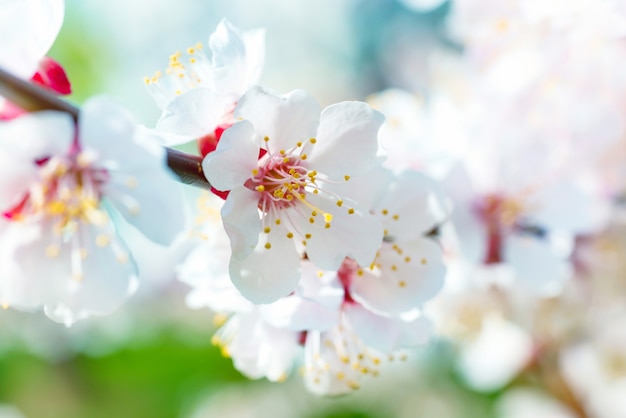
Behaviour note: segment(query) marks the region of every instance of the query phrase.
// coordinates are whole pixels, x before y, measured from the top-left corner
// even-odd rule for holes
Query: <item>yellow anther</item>
[[[348,210],[348,214],[354,214],[355,212],[354,208],[351,208]]]
[[[260,185],[256,187],[255,190],[257,190],[259,192],[264,192],[265,190],[265,189],[264,185]]]
[[[280,155],[285,155],[285,150],[282,149],[279,151]]]
[[[318,271],[317,274],[318,277],[321,278],[324,276],[324,272],[322,271]]]
[[[201,50],[203,47],[202,43],[200,42],[198,42],[195,46],[196,49]]]
[[[301,147],[302,146],[302,142],[300,141],[296,143],[297,147]]]
[[[110,237],[106,235],[102,234],[96,237],[96,244],[101,247],[107,246],[110,242]]]
[[[264,139],[265,142],[268,142],[269,141],[269,137],[267,136],[265,136]]]
[[[311,239],[312,235],[310,233],[306,233],[308,234],[305,234],[305,239]]]
[[[259,174],[259,170],[256,168],[251,170],[253,176],[257,176]]]
[[[187,53],[190,54],[190,55],[195,53],[195,49],[193,47],[189,47],[187,50]]]
[[[315,221],[313,217],[309,218],[309,223],[313,224]]]
[[[336,203],[337,206],[340,207],[343,205],[343,201],[342,200],[338,200]]]
[[[388,210],[386,209],[384,209],[380,212],[384,215],[387,215],[388,214]]]
[[[56,245],[52,244],[48,246],[47,246],[45,250],[45,253],[48,258],[54,258],[58,256],[60,252],[60,248]]]
[[[359,276],[363,276],[364,272],[362,269],[358,269],[360,270],[357,270],[357,275]]]
[[[280,219],[276,219],[275,222],[276,225],[280,225],[281,224],[281,220]]]
[[[284,197],[286,198],[285,199],[288,201],[294,200],[293,199],[293,195],[288,195]]]
[[[307,245],[307,241],[305,240],[303,240],[302,243],[303,246],[306,246]]]
[[[181,95],[182,93],[182,91],[180,90],[176,90],[175,93],[177,95]]]
[[[192,58],[189,59],[189,62],[192,64],[196,63],[196,59],[192,57]]]
[[[307,154],[302,154],[300,157],[301,160],[306,160],[307,158]]]
[[[343,380],[345,378],[345,374],[342,372],[337,372],[336,376],[337,380]]]
[[[396,265],[391,265],[392,272],[393,271],[397,271],[397,269],[398,269]]]
[[[398,286],[404,288],[402,287],[406,287],[406,282],[404,281],[399,281],[398,284]]]
[[[264,246],[265,248],[269,250],[271,248],[271,244],[268,242],[266,242]]]
[[[423,265],[427,264],[427,260],[426,258],[422,258],[421,260],[421,264]]]
[[[393,220],[397,220],[399,219],[399,215],[397,214],[395,214],[392,216]]]
[[[350,177],[349,175],[345,175],[344,177],[345,181],[347,181],[351,178]]]
[[[332,214],[328,213],[324,213],[324,219],[326,223],[328,223],[332,222],[333,217]]]
[[[404,261],[407,263],[409,263],[411,260],[412,259],[408,256],[404,258]]]
[[[265,227],[264,229],[264,233],[269,234],[271,230],[270,227]]]
[[[325,226],[326,229],[328,229],[332,226],[331,225],[330,223],[326,223]]]
[[[310,138],[309,140],[311,144],[315,144],[317,142],[316,138]]]
[[[143,81],[144,81],[145,84],[150,84],[151,80],[149,77],[144,77]]]
[[[318,188],[317,190],[316,188],[314,191],[313,189],[313,194],[318,194],[319,192]]]
[[[287,238],[292,239],[294,235],[292,232],[288,232],[286,235]]]

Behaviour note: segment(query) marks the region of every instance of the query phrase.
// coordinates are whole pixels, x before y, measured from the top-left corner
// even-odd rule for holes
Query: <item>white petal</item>
[[[598,230],[601,225],[598,212],[597,198],[575,183],[567,182],[544,189],[539,195],[533,196],[533,200],[529,204],[531,209],[537,207],[538,211],[531,214],[531,221],[538,226],[551,230],[558,230],[571,233],[591,233]]]
[[[548,240],[537,238],[533,236],[513,235],[506,238],[504,245],[504,260],[510,264],[521,284],[526,286],[542,295],[549,296],[559,294],[564,284],[571,274],[571,265],[553,251]]]
[[[21,77],[28,78],[35,73],[39,60],[45,55],[52,45],[62,25],[64,12],[64,0],[0,0],[0,37],[3,41],[3,49],[0,55],[0,67],[12,72]]]
[[[209,39],[209,45],[212,51],[212,59],[214,74],[213,80],[215,91],[232,98],[233,102],[243,95],[246,89],[257,82],[264,64],[265,48],[265,30],[255,30],[242,32],[230,24],[227,20],[223,19]]]
[[[388,318],[379,316],[356,304],[348,304],[343,308],[348,322],[356,333],[363,341],[367,346],[384,353],[389,353],[398,349],[412,347],[425,344],[429,339],[432,334],[432,326],[429,320],[423,317],[418,317],[412,321],[406,321],[395,318]]]
[[[199,138],[212,132],[222,121],[226,113],[234,104],[208,88],[195,88],[176,97],[168,103],[157,123],[156,130],[160,132],[171,133],[177,135],[178,142],[170,142],[175,138],[170,135],[168,145],[175,145]]]
[[[310,263],[303,263],[302,272],[302,277],[294,294],[281,299],[269,305],[263,306],[261,310],[264,319],[275,327],[288,329],[296,331],[316,330],[323,331],[329,329],[338,324],[340,312],[339,308],[343,302],[344,292],[336,277],[336,272],[321,272]]]
[[[366,267],[362,269],[362,275],[355,276],[350,287],[350,292],[354,299],[369,309],[382,315],[399,315],[420,308],[422,304],[433,297],[443,286],[446,270],[442,260],[442,251],[438,245],[429,239],[419,239],[410,243],[398,243],[396,248],[392,248],[391,244],[384,244],[375,260],[378,266],[374,271]]]
[[[255,135],[252,125],[246,121],[242,121],[236,123],[232,126],[224,131],[215,151],[206,155],[202,164],[205,175],[213,187],[223,191],[230,190],[245,183],[249,179],[253,177],[252,170],[258,169],[258,157],[260,148],[254,139]]]
[[[531,359],[533,346],[532,341],[528,335],[516,325],[497,318],[488,318],[483,324],[483,328],[479,336],[463,348],[459,361],[459,369],[472,388],[484,391],[492,391],[500,388],[516,376]]]
[[[309,223],[307,219],[302,219],[301,229],[311,234],[311,239],[307,240],[306,250],[311,261],[319,267],[326,270],[334,270],[338,269],[345,257],[351,257],[361,265],[369,265],[375,257],[376,252],[382,243],[383,233],[383,227],[378,219],[358,207],[352,202],[345,200],[344,205],[340,208],[332,201],[321,196],[310,195],[306,198],[316,207],[320,208],[322,212],[330,213],[333,217],[330,228],[325,228],[324,219],[319,219],[313,224]],[[349,209],[354,209],[353,214],[349,213]],[[318,214],[317,218],[322,218]]]
[[[127,221],[155,243],[169,245],[183,229],[186,219],[181,191],[166,164],[165,150],[142,136],[145,131],[137,130],[131,116],[122,108],[103,98],[89,100],[83,107],[80,123],[80,142],[84,152],[92,155],[96,165],[107,170],[111,180],[103,185],[104,197],[108,199],[124,217]]]
[[[285,379],[290,371],[295,357],[299,350],[299,334],[294,332],[275,328],[262,321],[258,311],[254,310],[248,313],[234,315],[215,335],[216,342],[224,348],[226,353],[232,357],[235,368],[250,378],[266,377],[272,381],[281,381]]]
[[[258,208],[258,193],[243,187],[238,187],[231,191],[223,207],[221,212],[224,228],[229,237],[233,257],[241,260],[248,256],[256,248],[261,230],[261,223]]]
[[[375,166],[378,143],[378,131],[384,120],[384,116],[363,102],[343,102],[326,107],[322,112],[317,133],[317,142],[311,149],[309,156],[309,163],[314,169],[331,177],[341,177],[362,174],[370,170]]]
[[[270,234],[263,233],[264,237],[260,239],[255,250],[244,259],[239,260],[235,257],[231,257],[230,272],[231,279],[242,295],[255,304],[270,303],[293,292],[300,279],[300,255],[296,250],[293,240],[286,237],[287,231],[282,227],[275,227]],[[271,243],[271,248],[266,248],[266,242]]]
[[[249,120],[254,126],[257,136],[258,143],[268,148],[273,152],[277,152],[282,149],[286,150],[293,147],[300,141],[306,141],[315,136],[316,131],[319,121],[320,107],[310,94],[302,90],[295,90],[282,96],[273,91],[260,86],[254,86],[248,90],[244,96],[240,99],[235,110],[235,117]],[[268,137],[269,141],[265,144],[263,137]]]
[[[55,302],[48,302],[44,307],[47,316],[56,321],[69,325],[80,319],[93,315],[103,315],[111,313],[121,305],[138,287],[136,267],[127,249],[121,247],[121,243],[118,239],[114,244],[103,247],[96,244],[96,240],[85,241],[86,258],[82,261],[83,277],[78,281],[74,278],[68,278],[65,297]],[[91,233],[95,239],[97,231],[93,228]],[[72,261],[68,259],[65,262],[69,265]]]
[[[399,241],[406,241],[428,232],[443,221],[450,214],[450,208],[446,205],[438,185],[435,181],[420,173],[411,171],[406,171],[401,174],[391,186],[387,195],[376,208],[376,213],[382,221],[388,235]],[[381,213],[382,209],[387,210],[387,214]]]

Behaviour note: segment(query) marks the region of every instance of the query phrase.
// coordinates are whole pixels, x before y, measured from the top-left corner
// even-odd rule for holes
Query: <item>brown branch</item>
[[[21,79],[0,68],[0,95],[19,107],[27,111],[55,110],[68,113],[77,121],[79,116],[79,109],[71,104],[60,99],[55,95],[41,86]],[[177,176],[179,180],[183,183],[207,189],[211,187],[203,173],[201,157],[165,147],[167,155],[167,165]]]

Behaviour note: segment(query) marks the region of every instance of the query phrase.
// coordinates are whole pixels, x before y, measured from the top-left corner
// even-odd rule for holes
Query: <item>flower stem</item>
[[[54,110],[69,113],[77,122],[79,115],[79,109],[71,104],[60,99],[45,88],[21,79],[0,68],[0,95],[19,107],[27,111]],[[207,189],[211,187],[203,173],[201,157],[165,147],[167,155],[167,164],[181,182],[187,184]]]

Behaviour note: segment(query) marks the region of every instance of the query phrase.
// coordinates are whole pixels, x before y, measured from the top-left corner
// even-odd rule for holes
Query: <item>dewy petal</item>
[[[309,163],[316,170],[331,177],[341,177],[362,174],[373,168],[377,161],[375,157],[377,152],[378,144],[378,131],[384,120],[384,116],[379,112],[374,110],[367,104],[363,102],[343,102],[326,107],[322,112],[317,133],[317,142],[312,148],[309,155]]]
[[[66,113],[45,111],[23,115],[8,122],[0,123],[0,186],[0,210],[7,211],[16,205],[24,198],[24,194],[32,182],[38,178],[38,169],[36,162],[52,155],[63,154],[69,150],[74,133],[73,120]]]
[[[298,141],[306,141],[315,136],[320,116],[320,106],[310,94],[302,90],[295,90],[285,95],[281,95],[269,89],[259,86],[254,86],[247,91],[239,101],[235,111],[235,117],[249,120],[255,128],[259,145],[269,148],[273,152],[277,152],[282,149],[286,150],[296,146]],[[267,144],[263,139],[269,137]]]
[[[253,176],[252,171],[258,167],[259,146],[255,141],[255,132],[253,126],[247,121],[240,121],[224,131],[222,135],[215,151],[206,155],[202,164],[205,175],[213,187],[222,191],[230,190],[245,183],[245,181]]]
[[[422,238],[409,243],[398,243],[393,246],[385,243],[378,253],[376,260],[377,266],[373,269],[366,267],[361,269],[362,273],[353,278],[350,288],[350,293],[354,299],[372,311],[382,315],[399,315],[421,307],[423,303],[430,299],[442,288],[446,269],[442,261],[442,251],[439,246],[430,239]]]
[[[212,132],[221,122],[228,109],[232,109],[233,103],[208,88],[195,88],[175,97],[165,108],[157,123],[156,128],[157,132],[172,133],[177,137],[168,137],[167,145],[175,145],[199,138]],[[173,142],[174,138],[178,139]]]
[[[232,256],[230,267],[230,275],[234,285],[238,288],[242,295],[255,304],[271,303],[291,293],[296,287],[300,278],[300,255],[296,250],[293,240],[286,237],[287,231],[283,226],[275,226],[270,234],[266,234],[268,239],[260,239],[254,251],[241,261]],[[271,243],[271,246],[266,246],[266,243]]]
[[[233,258],[241,260],[250,255],[257,245],[261,231],[261,223],[258,208],[258,193],[243,187],[237,187],[231,191],[222,208],[221,212],[224,228],[229,237]]]
[[[325,270],[334,270],[338,269],[345,257],[351,257],[361,265],[369,265],[373,260],[383,238],[383,226],[378,219],[358,207],[355,203],[346,200],[340,209],[331,199],[310,194],[307,198],[314,206],[332,215],[333,218],[329,228],[326,228],[322,218],[311,224],[308,219],[302,219],[301,229],[311,234],[311,238],[307,240],[306,249],[308,256],[314,264]]]
[[[348,322],[354,331],[363,341],[367,346],[384,353],[389,353],[397,349],[413,347],[425,344],[430,339],[433,329],[431,322],[427,319],[421,316],[408,322],[398,318],[388,318],[379,316],[356,304],[348,304],[343,308]]]
[[[506,238],[504,245],[504,260],[511,265],[520,283],[528,287],[541,295],[552,296],[559,294],[566,280],[570,277],[572,270],[570,263],[557,255],[552,249],[548,240],[531,236],[526,236],[514,234]]]
[[[102,187],[104,195],[129,222],[151,240],[159,244],[166,245],[170,244],[182,230],[186,221],[181,190],[166,165],[166,157],[164,149],[141,136],[143,132],[135,129],[132,117],[123,109],[103,98],[96,98],[88,101],[83,107],[79,124],[79,140],[84,152],[93,156],[95,164],[107,170],[110,178]]]
[[[64,0],[0,0],[0,38],[3,44],[0,56],[0,67],[24,78],[30,78],[35,72],[39,61],[51,47],[62,25],[64,13]]]
[[[228,20],[223,19],[209,39],[209,45],[212,51],[213,75],[214,90],[221,94],[232,98],[233,102],[243,95],[246,89],[257,82],[264,64],[265,48],[265,30],[261,29],[242,32],[235,28]]]

